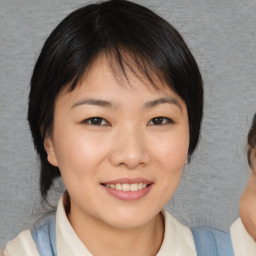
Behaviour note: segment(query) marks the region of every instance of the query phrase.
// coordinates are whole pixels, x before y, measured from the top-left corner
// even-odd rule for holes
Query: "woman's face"
[[[132,74],[128,72],[129,84],[126,79],[116,79],[105,59],[101,58],[96,61],[89,73],[73,92],[63,92],[57,97],[55,107],[53,133],[45,139],[45,147],[48,154],[48,161],[52,164],[59,167],[64,183],[70,195],[71,205],[71,215],[78,219],[87,218],[118,228],[132,228],[141,226],[149,222],[158,214],[173,195],[179,183],[187,155],[189,143],[189,126],[186,106],[179,96],[167,87],[159,84],[160,91],[143,82]]]

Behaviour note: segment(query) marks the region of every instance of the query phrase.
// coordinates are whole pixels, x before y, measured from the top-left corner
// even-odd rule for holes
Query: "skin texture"
[[[243,223],[245,227],[248,232],[253,238],[256,242],[256,160],[255,158],[251,158],[252,165],[251,166],[250,174],[247,186],[246,187],[242,194],[240,202],[240,215]]]
[[[71,208],[68,217],[76,233],[93,255],[120,255],[120,249],[123,255],[155,255],[160,248],[163,238],[164,229],[162,217],[160,213],[164,206],[173,195],[180,181],[187,155],[189,143],[189,126],[186,106],[179,96],[166,86],[156,81],[160,89],[156,89],[143,79],[139,79],[128,71],[129,82],[121,75],[117,78],[110,69],[105,58],[98,58],[79,86],[72,92],[63,91],[58,97],[55,104],[53,133],[45,138],[45,146],[48,156],[48,161],[55,166],[59,167],[65,185],[70,196]],[[110,194],[102,183],[124,178],[129,179],[136,179],[141,178],[150,181],[152,187],[146,195],[136,200],[122,200]],[[158,123],[155,117],[164,117]],[[104,119],[89,119],[93,117],[100,117]],[[97,125],[91,123],[96,121]]]

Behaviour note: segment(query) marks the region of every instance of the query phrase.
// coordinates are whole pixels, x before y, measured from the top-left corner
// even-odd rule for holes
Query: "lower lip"
[[[121,200],[127,201],[131,201],[138,200],[142,198],[147,195],[150,191],[153,185],[154,184],[151,184],[145,188],[142,189],[137,191],[125,191],[117,190],[103,186],[107,191],[109,194]]]

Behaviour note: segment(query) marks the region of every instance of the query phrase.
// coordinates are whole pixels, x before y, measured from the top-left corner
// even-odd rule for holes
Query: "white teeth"
[[[133,191],[137,191],[138,189],[138,184],[134,183],[136,184],[131,184],[130,186],[130,190]]]
[[[125,191],[130,191],[130,184],[122,184],[122,190]]]
[[[145,183],[136,183],[130,184],[122,183],[124,184],[118,183],[116,184],[106,184],[106,187],[120,191],[133,191],[133,192],[146,188],[147,184]]]
[[[116,190],[122,190],[122,185],[119,183],[117,183],[115,187]]]
[[[143,183],[139,183],[138,186],[138,188],[140,191],[143,187]]]

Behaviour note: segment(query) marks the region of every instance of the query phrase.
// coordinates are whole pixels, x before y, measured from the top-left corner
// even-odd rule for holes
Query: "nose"
[[[110,162],[115,166],[123,166],[131,170],[135,169],[140,166],[146,166],[150,161],[150,155],[147,146],[146,140],[143,132],[139,132],[138,129],[130,128],[117,132],[113,141],[113,149],[110,156]]]

